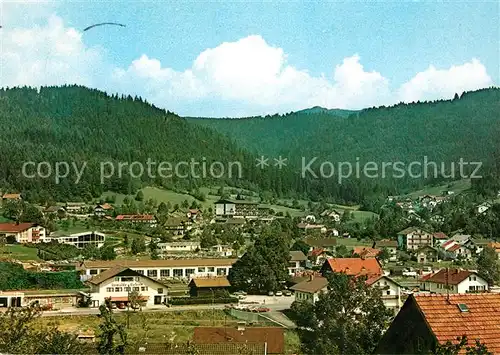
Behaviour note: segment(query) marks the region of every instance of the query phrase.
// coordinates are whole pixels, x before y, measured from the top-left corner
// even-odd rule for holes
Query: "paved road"
[[[272,311],[278,311],[288,309],[293,301],[293,297],[280,297],[258,296],[250,295],[241,301],[240,305],[244,305],[248,302],[255,302],[255,305],[259,304],[268,308]],[[197,305],[175,306],[169,307],[163,306],[156,308],[144,308],[142,312],[163,312],[186,311],[200,310],[219,309],[224,309],[226,305],[222,304],[207,304],[205,305]],[[95,315],[99,314],[99,310],[96,308],[69,308],[56,311],[47,311],[43,312],[42,316],[50,317],[51,316],[67,316],[90,315]],[[126,312],[126,310],[115,309],[115,313]]]

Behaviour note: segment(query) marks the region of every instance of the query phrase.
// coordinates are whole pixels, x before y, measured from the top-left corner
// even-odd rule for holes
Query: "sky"
[[[407,102],[452,98],[455,93],[500,85],[500,1],[347,1],[343,2],[299,1],[126,1],[82,1],[0,0],[0,87],[79,84],[115,93],[138,95],[159,106],[184,116],[219,117],[238,117],[289,112],[315,106],[330,108],[354,109]],[[122,23],[127,27],[103,26],[83,32],[84,28],[92,24],[109,21]]]

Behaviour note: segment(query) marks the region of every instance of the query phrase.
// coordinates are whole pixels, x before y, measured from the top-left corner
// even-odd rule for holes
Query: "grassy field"
[[[198,326],[221,326],[236,327],[238,321],[221,310],[200,310],[196,311],[158,312],[130,312],[128,335],[129,340],[134,343],[140,342],[145,343],[176,342],[184,343],[192,339],[194,328]],[[36,320],[41,325],[48,325],[56,320],[58,328],[63,331],[72,332],[83,332],[92,331],[97,332],[100,318],[94,315],[87,316],[63,316],[55,318],[51,317],[43,317]],[[289,354],[297,353],[299,342],[297,335],[292,331],[286,331],[285,339],[286,345],[286,353]],[[124,312],[116,313],[115,318],[122,324],[127,324],[127,317]]]
[[[37,249],[28,247],[21,245],[7,245],[0,247],[0,259],[4,259],[14,258],[18,260],[25,261],[40,261],[37,255]]]
[[[336,238],[336,241],[337,245],[344,245],[347,247],[364,246],[371,246],[372,244],[372,242],[368,241],[358,241],[357,238]]]
[[[461,179],[463,180],[454,181],[447,184],[443,184],[435,186],[430,186],[425,188],[421,190],[415,191],[408,194],[410,197],[414,198],[425,195],[441,195],[445,191],[453,191],[455,195],[467,190],[471,188],[471,183],[470,179]]]

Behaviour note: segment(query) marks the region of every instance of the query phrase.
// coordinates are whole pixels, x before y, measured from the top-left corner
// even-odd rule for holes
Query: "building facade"
[[[222,199],[214,203],[215,207],[216,217],[229,218],[231,217],[236,218],[242,218],[255,219],[259,217],[259,212],[258,203],[250,201],[240,200],[236,200]]]
[[[7,241],[11,238],[15,240],[15,242],[24,244],[25,243],[36,243],[47,242],[51,239],[47,237],[45,228],[37,224],[31,223],[0,223],[0,238],[1,238]]]
[[[105,242],[105,235],[102,233],[94,231],[90,231],[88,232],[84,232],[80,233],[72,234],[68,236],[63,236],[51,239],[61,243],[66,244],[73,245],[79,249],[83,249],[89,246],[93,246],[97,248],[101,248]]]

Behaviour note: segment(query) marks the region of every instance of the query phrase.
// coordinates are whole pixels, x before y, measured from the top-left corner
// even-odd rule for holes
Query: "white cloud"
[[[484,66],[480,61],[474,58],[470,62],[457,66],[453,66],[448,69],[437,70],[434,66],[430,65],[428,69],[415,75],[413,78],[401,86],[399,93],[401,101],[408,102],[441,99],[448,99],[453,97],[455,93],[459,93],[491,86],[493,83]]]
[[[355,54],[332,66],[332,72],[326,75],[315,76],[288,63],[286,50],[268,43],[260,35],[252,35],[233,42],[225,42],[213,48],[203,50],[184,71],[173,70],[168,64],[144,54],[134,60],[124,69],[107,62],[102,49],[95,47],[88,48],[82,40],[82,32],[65,25],[62,19],[53,13],[55,7],[52,2],[44,5],[37,11],[33,3],[24,1],[21,7],[3,5],[2,15],[7,25],[0,32],[2,51],[0,58],[0,86],[78,84],[101,88],[114,92],[140,95],[157,105],[184,115],[202,115],[237,116],[287,112],[313,106],[352,109],[414,101],[453,97],[454,93],[490,86],[493,82],[478,59],[473,59],[468,63],[439,70],[431,66],[396,89],[391,89],[389,80],[377,71],[365,69],[359,56]],[[19,17],[19,8],[36,24],[16,24],[13,18]]]
[[[69,84],[76,83],[90,86],[95,85],[95,70],[99,70],[103,65],[99,49],[95,48],[87,48],[82,41],[82,34],[75,29],[65,27],[61,18],[55,15],[50,15],[46,24],[42,26],[36,26],[28,28],[10,27],[4,27],[0,33],[2,43],[0,61],[0,86],[15,86],[28,85],[32,86]]]

